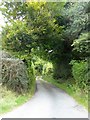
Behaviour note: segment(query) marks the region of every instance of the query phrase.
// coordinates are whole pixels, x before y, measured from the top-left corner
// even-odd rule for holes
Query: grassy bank
[[[43,79],[51,83],[61,89],[65,91],[66,92],[75,99],[78,103],[82,105],[87,109],[88,109],[88,95],[87,95],[80,90],[80,89],[75,87],[75,85],[74,80],[71,79],[58,82],[54,79],[53,78],[53,77],[49,75],[47,76],[43,76]]]
[[[23,104],[29,100],[33,95],[35,91],[35,90],[34,86],[31,91],[23,95],[19,95],[11,91],[6,89],[6,87],[4,87],[0,86],[0,114],[2,114],[10,111],[14,109],[14,108],[19,106]]]

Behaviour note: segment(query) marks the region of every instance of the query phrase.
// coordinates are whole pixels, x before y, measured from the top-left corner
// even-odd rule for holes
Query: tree
[[[56,22],[58,25],[62,25],[64,26],[62,38],[63,39],[62,46],[64,46],[59,48],[62,48],[62,52],[60,52],[61,54],[60,58],[58,60],[60,61],[56,62],[57,65],[56,66],[55,73],[57,77],[61,76],[61,70],[62,72],[62,76],[65,76],[63,75],[67,74],[66,77],[69,75],[70,77],[71,68],[69,64],[72,59],[81,59],[79,54],[77,52],[73,51],[73,49],[74,45],[73,47],[72,45],[75,39],[78,39],[79,35],[83,33],[87,32],[89,23],[88,18],[88,14],[86,13],[86,9],[88,5],[89,4],[84,2],[80,3],[76,2],[77,3],[67,2],[65,5],[63,10],[62,11],[62,15],[60,15],[56,16]],[[58,51],[58,53],[57,57],[58,56],[60,55]],[[81,54],[83,54],[82,52]],[[63,74],[64,72],[65,74]],[[88,45],[88,42],[87,43]],[[63,67],[60,67],[61,66]]]
[[[7,45],[7,49],[11,49],[15,51],[15,50],[18,51],[26,50],[34,48],[34,49],[38,49],[38,46],[40,51],[44,51],[44,53],[48,54],[48,51],[52,50],[53,48],[55,52],[55,50],[54,46],[58,44],[60,40],[61,36],[62,27],[57,25],[55,22],[56,21],[54,17],[52,15],[52,6],[51,9],[50,10],[50,5],[49,5],[45,3],[37,3],[39,2],[33,3],[28,3],[30,4],[25,3],[19,3],[18,5],[16,3],[6,3],[8,2],[4,3],[4,9],[3,7],[4,12],[3,13],[5,17],[6,17],[8,22],[10,22],[10,24],[7,23],[7,27],[5,28],[3,32],[3,36],[7,35],[5,36],[7,37],[3,37],[4,41],[6,47]],[[62,4],[59,5],[62,7]],[[19,7],[18,8],[17,10],[17,6]],[[22,22],[23,19],[23,24]],[[50,4],[52,5],[52,3]],[[22,6],[22,10],[21,8]],[[7,12],[5,12],[6,10]],[[30,46],[31,44],[31,48]],[[19,5],[20,4],[20,7]],[[8,11],[7,10],[8,8]],[[7,32],[8,31],[10,32]],[[13,47],[10,47],[11,46]],[[28,46],[30,47],[27,47]]]
[[[32,50],[33,49],[42,55],[43,58],[51,60],[54,66],[54,77],[59,78],[68,78],[71,74],[71,68],[70,64],[69,64],[72,59],[76,57],[72,50],[73,48],[72,44],[75,39],[77,39],[80,34],[85,32],[88,24],[87,23],[87,15],[85,11],[85,7],[87,6],[87,3],[71,3],[73,2],[67,3],[50,3],[42,2],[38,3],[38,2],[33,3],[33,2],[26,3],[18,2],[20,3],[5,2],[3,5],[2,12],[7,19],[5,20],[8,21],[7,25],[4,29],[3,34],[4,47],[5,45],[7,50],[8,49],[14,51],[18,51],[22,54],[24,53],[29,55],[29,57]]]

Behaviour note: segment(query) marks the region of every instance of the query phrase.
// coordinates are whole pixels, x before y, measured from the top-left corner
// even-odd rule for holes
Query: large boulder
[[[24,62],[19,59],[16,59],[12,57],[7,53],[3,52],[0,62],[0,66],[2,66],[1,69],[1,76],[2,76],[0,80],[0,81],[2,85],[7,86],[8,89],[11,89],[16,92],[21,93],[22,93],[28,90],[29,80],[27,72],[27,68],[24,63]]]

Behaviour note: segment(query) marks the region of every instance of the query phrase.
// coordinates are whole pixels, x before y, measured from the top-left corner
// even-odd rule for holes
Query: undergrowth
[[[33,87],[31,88],[30,92],[24,93],[26,94],[21,94],[21,95],[14,92],[10,90],[6,90],[8,89],[5,87],[0,86],[0,114],[3,114],[10,111],[19,106],[23,104],[29,100],[33,95],[35,91],[35,87]]]

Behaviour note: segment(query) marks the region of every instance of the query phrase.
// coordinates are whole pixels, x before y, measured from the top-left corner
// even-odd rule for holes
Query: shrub
[[[53,73],[53,67],[52,63],[45,60],[35,55],[34,56],[33,54],[32,59],[34,66],[35,70],[35,74],[38,76],[42,75],[51,74]]]
[[[36,64],[35,67],[36,73],[37,75],[41,75],[42,74],[43,66],[42,64]]]
[[[48,62],[47,62],[43,65],[43,69],[42,74],[44,75],[48,75],[53,74],[53,67],[52,63]]]
[[[90,38],[89,33],[82,33],[79,37],[79,38],[74,40],[72,46],[73,46],[73,50],[75,54],[78,54],[79,57],[82,58],[90,57],[90,52],[89,48],[90,44],[89,40]],[[75,52],[76,52],[77,53],[75,53]]]
[[[22,60],[23,65],[24,63],[25,68],[24,68],[27,74],[26,78],[28,81],[28,89],[31,93],[32,95],[35,91],[35,87],[36,85],[35,78],[35,67],[33,61],[32,57],[33,59],[33,55],[31,54],[26,53],[22,52],[17,52],[19,53],[15,52],[12,52],[12,54],[16,57],[20,59],[18,60]]]
[[[8,89],[11,89],[16,92],[21,93],[26,92],[28,89],[29,83],[27,71],[27,67],[25,66],[24,62],[19,59],[7,58],[3,58],[1,59],[2,63],[2,69],[1,73],[2,77],[2,82],[1,80],[2,85],[6,86]]]
[[[88,67],[88,63],[85,61],[81,61],[77,62],[79,61],[72,61],[74,60],[71,61],[72,67],[72,73],[74,78],[76,82],[76,86],[77,86],[83,90],[87,92],[88,90],[88,75],[90,71],[89,71]]]

